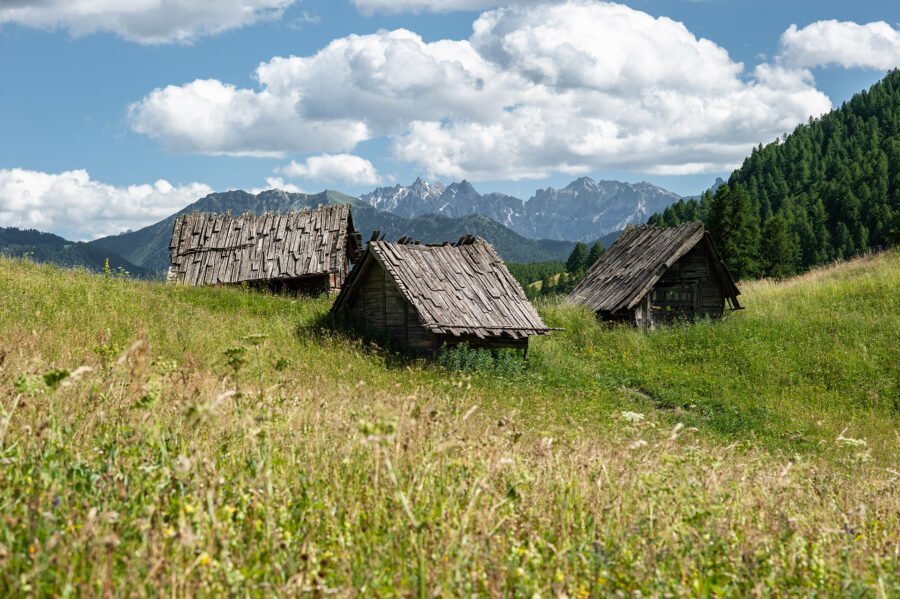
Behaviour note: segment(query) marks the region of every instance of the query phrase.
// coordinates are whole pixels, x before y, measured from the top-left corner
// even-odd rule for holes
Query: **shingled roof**
[[[361,272],[366,270],[368,261],[374,260],[387,272],[403,296],[416,311],[423,326],[435,334],[472,335],[483,338],[507,335],[515,339],[550,332],[492,246],[483,239],[467,236],[455,244],[431,245],[377,241],[370,242],[364,256],[351,273],[332,309],[336,311],[354,295]]]
[[[654,286],[668,268],[700,243],[706,243],[712,253],[715,269],[726,297],[736,306],[740,292],[701,222],[695,222],[671,228],[664,228],[647,225],[628,226],[606,253],[602,255],[568,297],[568,302],[586,305],[596,312],[614,313],[634,308]]]
[[[290,279],[330,273],[338,269],[341,261],[359,257],[360,238],[353,225],[349,205],[327,205],[314,210],[282,214],[268,213],[259,216],[252,214],[233,216],[229,214],[197,213],[180,215],[176,220],[170,245],[170,263],[169,280],[186,285],[229,284],[261,280]]]

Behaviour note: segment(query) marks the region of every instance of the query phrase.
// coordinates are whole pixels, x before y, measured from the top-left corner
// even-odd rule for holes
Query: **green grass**
[[[566,330],[533,342],[528,366],[465,374],[405,359],[353,338],[317,327],[329,300],[290,300],[233,289],[191,289],[112,279],[0,258],[0,594],[285,595],[331,590],[343,594],[475,594],[595,596],[634,592],[681,595],[820,594],[885,597],[900,593],[900,435],[900,254],[893,252],[814,272],[784,283],[756,282],[743,287],[746,309],[723,320],[644,331],[599,325],[586,311],[547,302],[539,307],[548,323]]]

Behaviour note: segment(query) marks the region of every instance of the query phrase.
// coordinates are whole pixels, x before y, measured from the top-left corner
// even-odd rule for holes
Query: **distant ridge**
[[[125,259],[116,253],[107,251],[84,242],[73,242],[56,235],[31,229],[26,230],[15,228],[0,228],[0,254],[12,257],[26,257],[38,262],[47,262],[69,267],[83,267],[95,272],[103,272],[108,258],[110,269],[117,272],[121,269],[136,277],[148,277],[151,272]]]
[[[241,213],[286,212],[314,208],[324,204],[343,203],[352,205],[354,224],[366,241],[376,229],[388,239],[397,239],[405,235],[427,243],[458,239],[463,235],[470,234],[482,237],[490,242],[505,260],[513,262],[532,262],[564,259],[574,247],[574,242],[557,240],[541,240],[527,239],[499,223],[482,215],[472,214],[456,218],[433,214],[409,218],[379,210],[353,197],[331,190],[315,194],[290,193],[279,190],[270,190],[255,194],[240,190],[211,194],[159,222],[142,229],[92,241],[88,245],[101,251],[115,253],[151,272],[161,273],[168,267],[168,247],[174,222],[178,214],[195,212],[224,212]]]
[[[526,238],[537,239],[543,238],[570,241],[592,241],[632,224],[643,223],[654,213],[662,210],[681,199],[678,195],[648,183],[626,183],[615,181],[596,181],[588,177],[581,177],[561,189],[547,188],[538,190],[527,202],[513,196],[497,193],[482,195],[466,180],[445,186],[439,183],[430,184],[418,178],[411,186],[381,187],[361,196],[360,200],[376,208],[406,217],[416,217],[428,214],[439,214],[446,217],[457,218],[478,213],[509,228]]]

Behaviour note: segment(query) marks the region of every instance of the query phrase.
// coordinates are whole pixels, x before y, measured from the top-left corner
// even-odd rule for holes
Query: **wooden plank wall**
[[[724,312],[725,296],[719,279],[713,271],[712,258],[705,244],[699,244],[667,270],[657,283],[652,293],[651,317],[654,322],[670,321],[677,317],[697,318],[708,317],[720,318]]]
[[[403,297],[394,283],[377,262],[373,261],[367,271],[361,274],[360,287],[349,307],[350,318],[358,328],[374,333],[384,334],[392,341],[418,355],[431,355],[435,346],[435,335],[422,326],[415,311]]]

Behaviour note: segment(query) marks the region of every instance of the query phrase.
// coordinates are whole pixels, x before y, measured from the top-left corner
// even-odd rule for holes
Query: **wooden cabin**
[[[176,284],[193,286],[244,284],[286,294],[320,294],[339,290],[349,274],[352,262],[359,258],[361,242],[359,233],[355,230],[349,205],[328,205],[312,210],[293,213],[233,216],[229,214],[197,213],[180,215],[175,221],[170,247],[170,265],[168,280]]]
[[[455,244],[427,245],[399,242],[372,241],[351,273],[333,306],[332,312],[349,325],[366,333],[384,336],[414,355],[436,357],[442,345],[452,346],[466,341],[471,347],[528,349],[529,336],[547,334],[549,330],[491,245],[482,239],[467,236]]]
[[[606,253],[602,255],[568,297],[567,302],[588,305],[602,320],[630,322],[640,327],[682,319],[690,320],[706,317],[721,318],[727,303],[733,309],[741,309],[737,297],[740,292],[702,223],[688,223],[674,228],[662,228],[646,225],[628,226]]]

